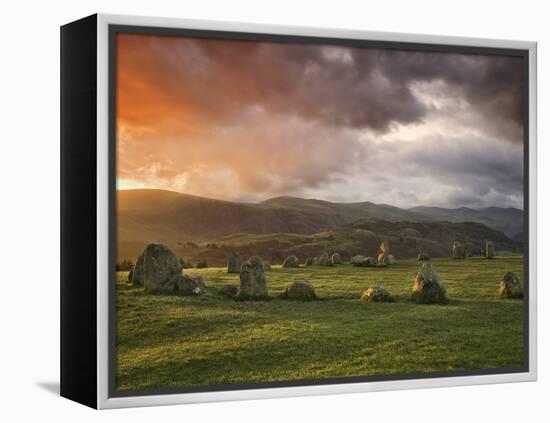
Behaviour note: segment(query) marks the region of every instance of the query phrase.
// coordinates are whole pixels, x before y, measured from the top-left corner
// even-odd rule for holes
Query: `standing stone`
[[[418,261],[425,261],[430,260],[430,257],[428,255],[420,253],[418,256]]]
[[[500,282],[499,293],[501,297],[510,298],[523,298],[523,288],[518,275],[513,272],[505,272]]]
[[[465,259],[466,257],[466,250],[462,243],[458,241],[454,241],[453,243],[452,250],[452,258],[455,259]]]
[[[242,265],[240,272],[240,287],[235,299],[240,300],[268,299],[268,292],[266,278],[264,270],[263,261],[258,256],[252,256],[246,263]]]
[[[233,253],[235,254],[230,255],[227,261],[227,269],[228,273],[234,273],[236,274],[240,272],[240,270],[241,264],[239,255],[237,253]]]
[[[133,286],[138,287],[143,287],[144,285],[145,272],[144,261],[144,254],[142,253],[138,258],[134,267],[132,271],[132,276],[129,275],[129,280]]]
[[[313,258],[307,258],[304,264],[306,266],[312,266],[313,264]]]
[[[386,257],[385,263],[389,265],[393,265],[397,263],[397,262],[394,256],[390,254]]]
[[[388,291],[380,287],[370,287],[362,294],[361,299],[366,302],[374,301],[375,302],[394,302],[394,300],[391,296]]]
[[[487,259],[491,259],[495,258],[495,252],[494,245],[493,241],[486,241],[485,253]]]
[[[441,282],[433,264],[429,262],[427,262],[422,265],[420,270],[417,274],[413,288],[412,300],[418,303],[429,304],[443,304],[447,303],[446,291]]]
[[[454,241],[452,249],[452,258],[455,259],[464,259],[466,255],[465,254],[465,250],[463,245],[458,241]]]
[[[293,281],[279,296],[279,298],[284,299],[304,301],[309,301],[316,300],[317,296],[313,287],[308,281]]]
[[[290,268],[299,267],[299,261],[297,257],[294,255],[290,255],[292,256],[288,256],[284,261],[282,265],[283,268]]]
[[[319,265],[319,257],[314,257],[312,261],[312,265],[316,266]]]
[[[331,258],[333,263],[333,264],[337,265],[338,264],[342,264],[342,259],[339,253],[334,253]]]
[[[378,254],[377,259],[378,263],[384,263],[386,262],[386,258],[389,253],[389,245],[387,241],[383,240],[380,245],[378,250]]]
[[[154,292],[173,291],[175,278],[181,275],[182,267],[176,255],[167,247],[161,244],[149,244],[138,259],[132,275],[132,283],[137,286],[143,286],[148,292]]]
[[[319,258],[319,265],[324,266],[328,266],[333,264],[329,264],[330,258],[328,254],[328,253],[324,252]]]
[[[131,283],[132,282],[133,272],[133,268],[129,271],[128,276],[128,277],[127,281]]]

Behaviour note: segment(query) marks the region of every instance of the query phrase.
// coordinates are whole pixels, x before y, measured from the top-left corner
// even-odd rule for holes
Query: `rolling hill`
[[[188,242],[197,243],[226,243],[227,239],[251,236],[256,249],[263,238],[277,234],[275,238],[282,239],[285,233],[288,237],[311,236],[311,239],[301,239],[300,244],[316,243],[314,235],[322,233],[350,229],[349,225],[364,225],[352,228],[371,231],[375,238],[392,235],[392,231],[410,228],[425,234],[419,238],[436,239],[431,254],[441,254],[448,249],[446,237],[466,238],[455,230],[461,227],[447,223],[461,223],[472,239],[492,239],[502,244],[502,248],[517,249],[521,244],[508,238],[523,231],[523,214],[522,210],[492,208],[475,210],[466,208],[448,209],[429,207],[418,207],[407,209],[369,202],[347,203],[335,203],[326,201],[288,197],[277,197],[257,204],[239,203],[206,198],[162,190],[123,190],[117,192],[118,232],[119,257],[134,258],[148,242],[160,242],[173,245],[184,245]],[[421,229],[416,228],[418,224],[429,224]],[[412,248],[407,247],[406,254],[412,253]],[[435,237],[438,230],[442,235]],[[439,221],[441,225],[432,225]]]

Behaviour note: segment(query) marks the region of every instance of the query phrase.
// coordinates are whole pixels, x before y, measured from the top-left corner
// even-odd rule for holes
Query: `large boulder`
[[[257,256],[253,256],[244,264],[242,266],[240,270],[240,283],[239,290],[235,298],[238,300],[260,300],[269,298],[266,279],[263,262],[261,258]]]
[[[523,298],[523,288],[519,277],[516,273],[512,272],[505,272],[500,282],[499,291],[500,296],[506,298]]]
[[[298,256],[292,255],[290,256],[288,256],[284,261],[282,265],[283,268],[292,268],[299,267],[299,261],[297,257]]]
[[[380,287],[370,287],[362,294],[361,299],[366,302],[393,302],[395,301],[388,291]]]
[[[384,262],[387,264],[392,265],[397,263],[397,261],[393,255],[389,254],[388,254]]]
[[[351,258],[350,263],[355,267],[368,267],[373,266],[375,265],[375,261],[372,257],[368,257],[361,255],[356,255]]]
[[[278,296],[282,299],[296,300],[303,301],[309,301],[316,300],[317,296],[313,287],[309,282],[305,281],[294,281]]]
[[[442,284],[433,264],[431,262],[427,262],[422,265],[420,270],[417,274],[413,288],[412,298],[414,302],[425,304],[444,304],[448,302],[445,289]]]
[[[493,241],[486,241],[486,246],[485,251],[486,257],[487,259],[491,259],[495,258],[495,250]]]
[[[340,254],[336,252],[331,257],[333,264],[337,265],[338,264],[342,264],[342,262],[343,262]]]
[[[237,253],[233,253],[235,254],[230,255],[227,261],[227,269],[228,273],[237,274],[240,272],[241,262],[240,257]]]
[[[189,296],[200,295],[206,292],[206,288],[202,281],[202,279],[200,276],[188,274],[181,275],[177,275],[161,292],[171,292],[178,295]]]
[[[453,243],[452,250],[452,258],[455,259],[464,259],[466,256],[465,249],[463,245],[458,241],[454,241]]]
[[[169,291],[173,291],[175,277],[181,276],[182,266],[179,260],[173,252],[167,247],[161,244],[149,244],[137,260],[132,277],[132,283],[136,286],[143,286],[148,291],[152,292]]]

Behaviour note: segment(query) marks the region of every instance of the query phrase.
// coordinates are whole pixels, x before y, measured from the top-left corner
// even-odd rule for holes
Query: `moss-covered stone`
[[[241,268],[239,276],[240,280],[239,290],[235,298],[237,300],[260,300],[269,298],[263,260],[257,256],[252,256]]]
[[[283,268],[290,268],[299,267],[299,261],[297,257],[298,256],[292,255],[290,256],[288,256],[284,261],[282,265]]]
[[[362,294],[361,299],[366,302],[393,302],[395,301],[388,291],[380,287],[370,287]]]
[[[446,291],[441,282],[433,264],[429,262],[425,262],[422,266],[420,270],[417,274],[413,288],[412,299],[414,302],[424,304],[444,304],[448,303],[448,299],[446,295]]]
[[[279,296],[279,298],[284,299],[304,301],[312,301],[317,299],[317,296],[313,287],[309,282],[305,281],[293,281]]]
[[[241,262],[240,257],[237,253],[233,253],[235,254],[230,255],[227,261],[227,269],[228,273],[238,274],[240,272]]]
[[[505,272],[500,282],[499,291],[500,296],[504,298],[523,298],[523,287],[520,280],[518,275],[513,272]]]

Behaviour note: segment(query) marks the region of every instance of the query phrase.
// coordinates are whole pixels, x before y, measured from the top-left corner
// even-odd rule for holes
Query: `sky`
[[[518,57],[348,47],[313,44],[294,44],[131,34],[117,34],[117,188],[156,188],[233,201],[256,202],[283,195],[343,202],[369,201],[403,207],[426,206],[482,208],[491,206],[523,208],[523,63]]]

